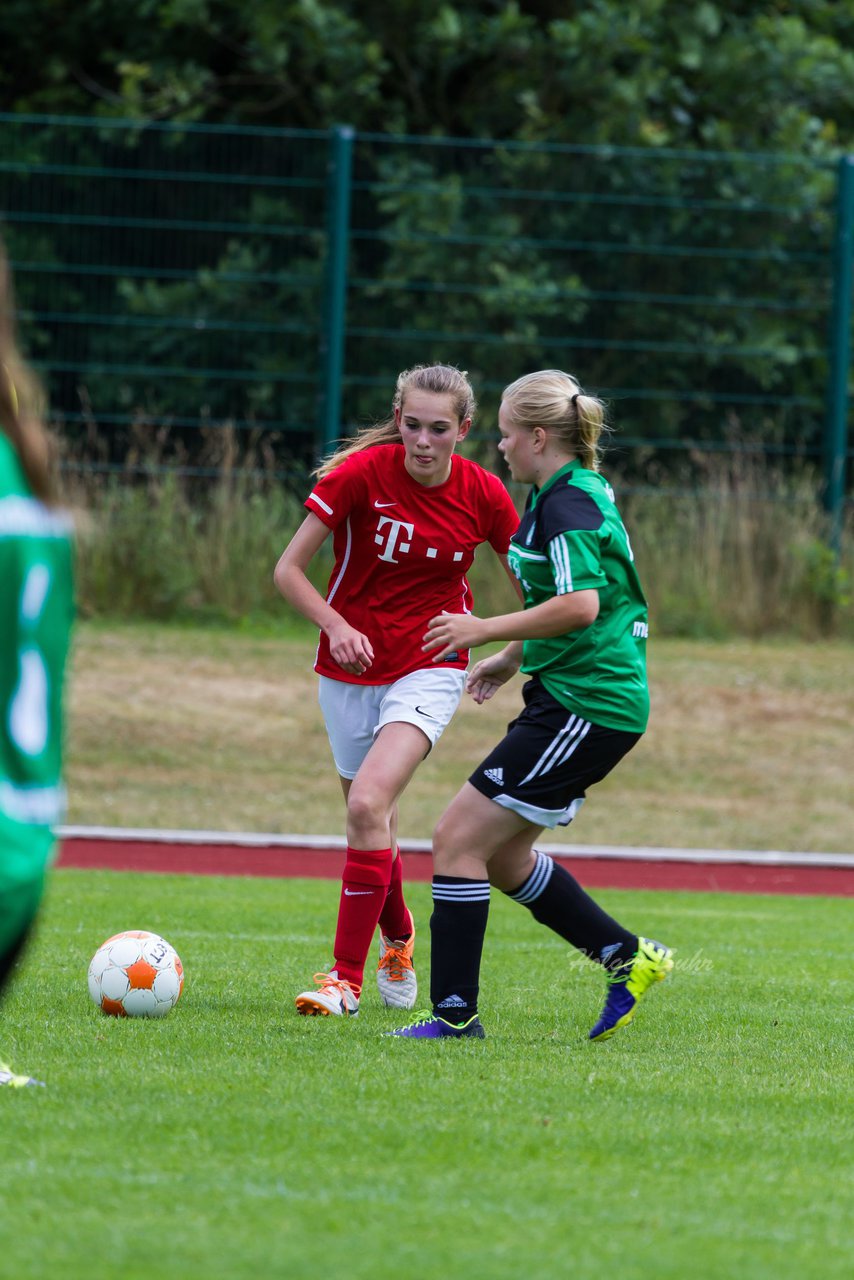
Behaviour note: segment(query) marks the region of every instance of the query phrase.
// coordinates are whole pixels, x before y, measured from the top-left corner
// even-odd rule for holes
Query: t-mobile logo
[[[407,539],[411,539],[414,533],[414,524],[401,522],[389,517],[384,516],[379,519],[375,541],[380,546],[384,546],[384,550],[378,559],[392,563],[399,563],[394,557],[395,549],[402,553],[408,553],[412,542],[400,540],[402,533]]]

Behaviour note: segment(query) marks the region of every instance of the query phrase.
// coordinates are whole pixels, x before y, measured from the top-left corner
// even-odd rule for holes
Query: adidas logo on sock
[[[503,767],[499,767],[497,768],[484,770],[484,775],[497,785],[504,785]]]
[[[436,1005],[436,1008],[467,1008],[467,1002],[457,995],[452,995]]]
[[[603,966],[608,967],[610,961],[620,949],[621,943],[615,943],[603,947],[600,952],[600,961]]]

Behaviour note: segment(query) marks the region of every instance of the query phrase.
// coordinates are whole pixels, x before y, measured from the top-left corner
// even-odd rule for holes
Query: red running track
[[[637,851],[595,856],[556,853],[551,845],[547,850],[585,886],[597,888],[693,890],[727,892],[854,896],[854,858],[838,864],[810,860],[810,855],[801,855],[803,861],[771,861],[757,853],[755,861],[716,861],[714,855],[676,857],[664,850],[661,858],[637,856]],[[340,878],[345,858],[343,849],[305,844],[246,844],[217,841],[66,835],[61,841],[58,865],[64,868],[95,869],[242,876]],[[433,872],[429,850],[404,848],[402,852],[405,874],[412,881],[429,881]]]

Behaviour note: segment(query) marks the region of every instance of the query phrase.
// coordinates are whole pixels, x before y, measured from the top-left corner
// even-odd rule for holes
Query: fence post
[[[319,455],[328,452],[341,433],[341,410],[346,314],[346,299],[352,154],[355,132],[351,126],[338,125],[331,128],[327,172],[327,230],[323,312],[320,339],[320,372],[321,380],[318,431]]]
[[[854,286],[854,155],[847,155],[840,158],[838,171],[836,224],[834,250],[833,302],[830,340],[830,353],[824,452],[824,504],[829,516],[831,545],[836,553],[840,551],[845,502],[845,468],[847,449],[848,386],[851,361],[851,336],[852,290]]]

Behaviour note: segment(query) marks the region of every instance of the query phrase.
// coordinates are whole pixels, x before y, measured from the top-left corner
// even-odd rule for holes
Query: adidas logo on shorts
[[[484,770],[484,775],[497,785],[504,785],[503,767],[497,767],[499,768],[488,769]]]

